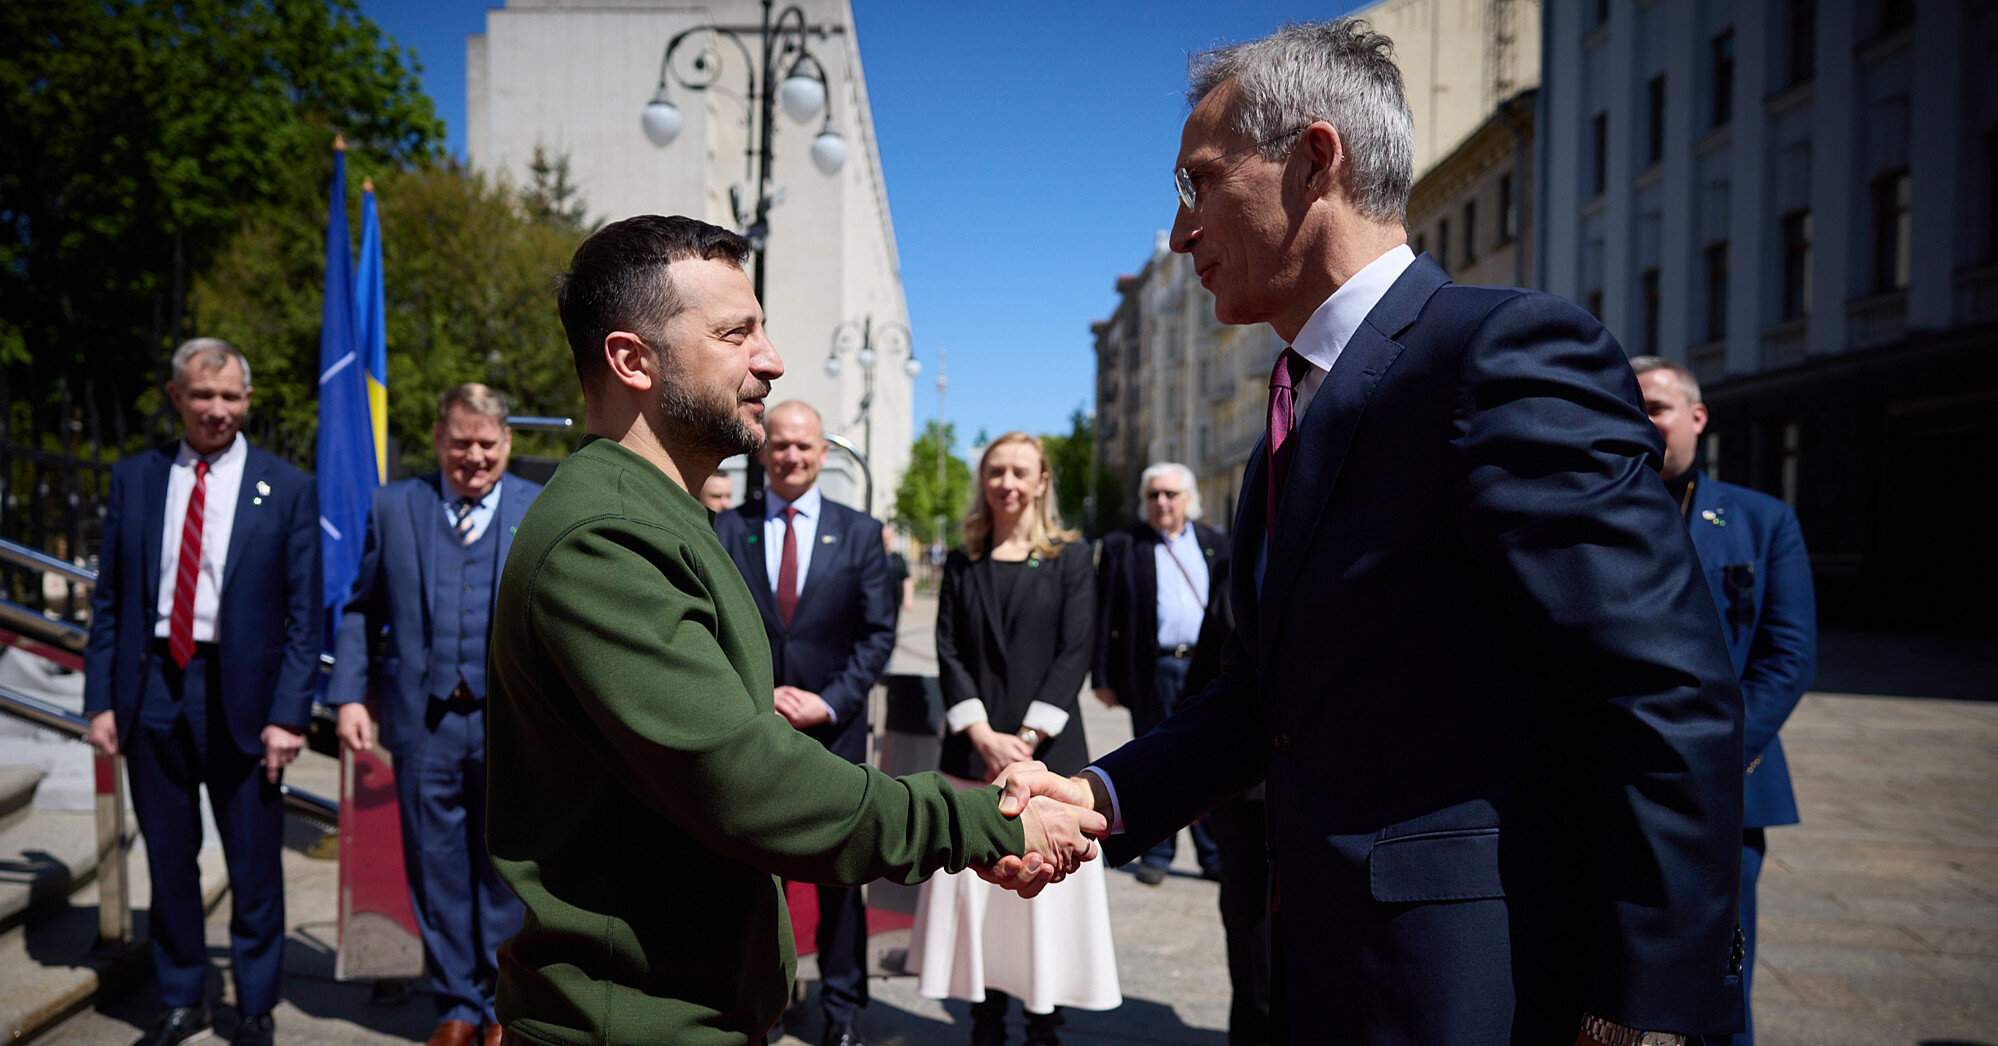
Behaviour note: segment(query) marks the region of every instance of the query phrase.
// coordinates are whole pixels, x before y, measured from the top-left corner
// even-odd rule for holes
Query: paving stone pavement
[[[1755,984],[1759,1039],[1763,1046],[1998,1044],[1998,703],[1811,694],[1783,732],[1805,821],[1772,831],[1762,887],[1762,948]],[[1110,902],[1126,1004],[1109,1013],[1071,1013],[1064,1040],[1075,1044],[1223,1044],[1228,989],[1214,885],[1198,879],[1184,835],[1174,877],[1153,889],[1120,872],[1110,875]],[[281,1040],[293,1042],[364,1044],[422,1041],[432,1021],[429,999],[421,994],[401,1006],[370,1006],[367,986],[332,980],[335,865],[303,856],[314,832],[296,824],[285,856],[290,924],[286,998],[277,1015]],[[965,1003],[921,999],[909,977],[876,976],[861,1028],[874,1046],[964,1042],[970,1021]],[[41,1040],[66,1046],[102,1046],[132,1042],[155,1011],[151,989],[143,989],[75,1017]],[[923,599],[905,617],[896,670],[924,671],[934,605]],[[806,994],[780,1042],[788,1046],[818,1041],[814,973],[809,957],[799,970]],[[1082,699],[1092,750],[1101,752],[1129,737],[1128,717]],[[294,778],[331,795],[330,760],[304,765]],[[226,900],[210,923],[211,954],[226,965]]]

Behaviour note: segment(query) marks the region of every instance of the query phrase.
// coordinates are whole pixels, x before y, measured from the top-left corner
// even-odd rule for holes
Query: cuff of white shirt
[[[988,721],[987,711],[981,701],[974,698],[961,701],[947,710],[946,715],[947,730],[951,734],[961,733],[972,725]]]
[[[1023,721],[1023,726],[1033,728],[1047,737],[1053,737],[1059,735],[1065,727],[1070,718],[1070,712],[1042,701],[1035,701],[1030,704]]]
[[[1111,809],[1109,819],[1109,834],[1114,835],[1122,834],[1125,828],[1118,796],[1113,782],[1107,772],[1096,766],[1088,765],[1080,772],[1092,775],[1102,783],[1109,798]]]

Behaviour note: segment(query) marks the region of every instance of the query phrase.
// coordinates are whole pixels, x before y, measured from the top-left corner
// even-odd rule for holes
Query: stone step
[[[97,863],[95,818],[92,813],[28,809],[0,830],[0,931],[19,925],[38,906],[61,903],[70,893],[94,878]]]
[[[20,813],[32,805],[38,788],[45,775],[44,771],[33,766],[13,765],[0,765],[0,826],[6,826]]]

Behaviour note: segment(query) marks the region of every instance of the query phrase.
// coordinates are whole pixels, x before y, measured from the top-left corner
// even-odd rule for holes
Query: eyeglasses
[[[1151,490],[1146,492],[1144,496],[1146,500],[1158,499],[1162,498],[1169,501],[1177,500],[1184,495],[1184,491]]]
[[[1214,167],[1231,158],[1275,143],[1296,135],[1310,125],[1299,126],[1225,154],[1192,168],[1182,166],[1175,170],[1174,178],[1177,195],[1182,206],[1189,211],[1197,211],[1199,206],[1199,191],[1195,172]]]

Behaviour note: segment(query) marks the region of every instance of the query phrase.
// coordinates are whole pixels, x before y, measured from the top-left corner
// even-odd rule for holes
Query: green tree
[[[581,395],[554,303],[552,287],[584,234],[565,223],[530,215],[515,192],[453,167],[434,166],[382,174],[375,185],[382,226],[387,323],[390,435],[404,469],[426,470],[434,460],[429,440],[437,395],[457,382],[482,381],[506,391],[517,412],[581,417]],[[266,442],[309,455],[317,425],[316,372],[323,277],[323,212],[271,207],[251,216],[195,289],[204,329],[242,345],[257,363],[257,418]],[[569,450],[570,439],[522,432],[516,436],[516,452],[559,455]]]
[[[0,400],[27,399],[30,428],[52,432],[54,417],[80,404],[93,440],[122,446],[154,435],[134,405],[165,376],[167,349],[206,324],[190,307],[191,289],[249,214],[274,203],[323,212],[333,133],[345,133],[359,174],[432,156],[443,130],[418,82],[416,64],[359,14],[353,0],[69,0],[62,2],[0,4],[0,211]],[[269,368],[256,368],[260,387]]]
[[[1053,476],[1057,507],[1065,526],[1083,529],[1092,538],[1100,534],[1092,501],[1094,446],[1094,419],[1079,406],[1071,413],[1069,433],[1040,436]]]
[[[538,143],[534,148],[528,167],[530,178],[529,185],[521,191],[521,203],[532,218],[577,231],[588,231],[586,207],[570,177],[570,158],[566,152],[551,152]]]
[[[896,521],[919,541],[927,545],[937,539],[939,516],[943,522],[943,541],[954,549],[962,543],[960,524],[972,491],[971,470],[956,453],[955,426],[931,420],[912,446],[910,459],[897,490],[895,504]],[[944,474],[939,485],[939,462],[941,458]]]

